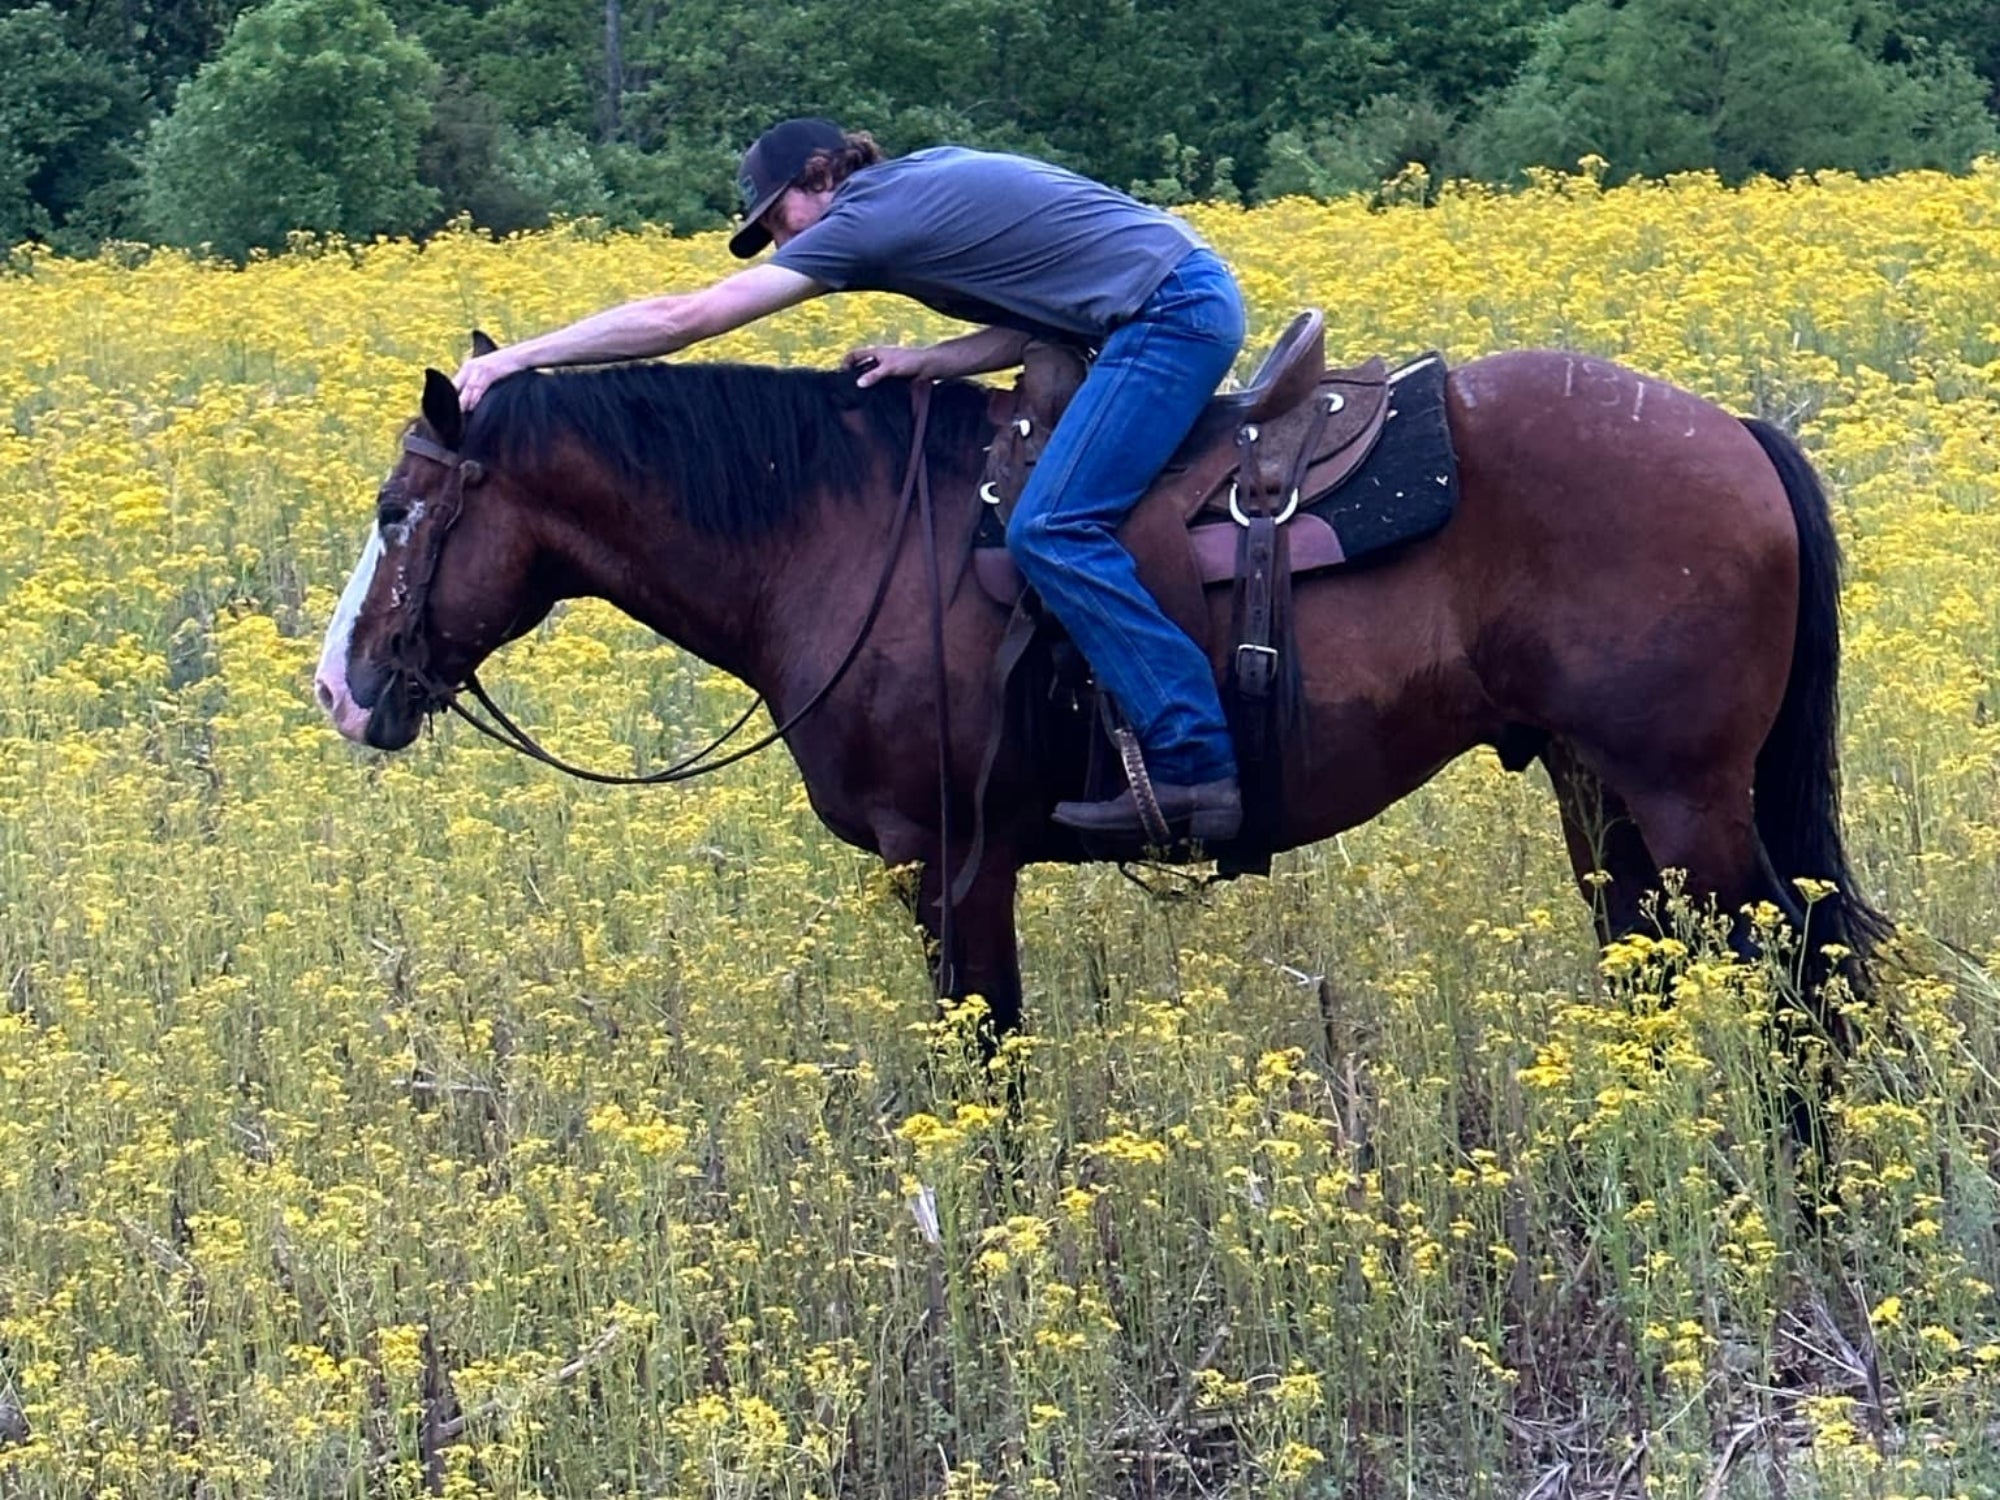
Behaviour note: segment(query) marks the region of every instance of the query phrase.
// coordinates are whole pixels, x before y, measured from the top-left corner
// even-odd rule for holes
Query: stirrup
[[[1112,734],[1147,837],[1153,847],[1166,848],[1171,842],[1171,832],[1158,800],[1137,735],[1128,727],[1121,725],[1113,729]]]

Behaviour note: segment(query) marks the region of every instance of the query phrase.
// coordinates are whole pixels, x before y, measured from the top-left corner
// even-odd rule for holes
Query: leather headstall
[[[434,706],[451,702],[457,685],[441,682],[430,672],[430,644],[424,625],[430,592],[438,569],[445,540],[463,513],[465,489],[484,481],[485,467],[476,460],[462,459],[456,451],[411,431],[402,438],[403,451],[442,464],[452,472],[439,503],[444,512],[427,531],[426,543],[399,603],[401,616],[388,642],[392,658],[417,684]]]

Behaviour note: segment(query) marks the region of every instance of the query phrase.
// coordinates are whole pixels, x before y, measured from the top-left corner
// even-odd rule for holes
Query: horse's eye
[[[399,497],[386,497],[378,502],[377,519],[379,527],[385,530],[404,524],[408,520],[409,507],[406,501]]]

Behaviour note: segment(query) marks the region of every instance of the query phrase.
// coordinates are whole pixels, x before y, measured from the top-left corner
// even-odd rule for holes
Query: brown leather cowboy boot
[[[1162,815],[1169,827],[1203,843],[1223,843],[1237,835],[1242,822],[1242,804],[1238,780],[1231,777],[1192,785],[1155,782],[1151,785]],[[1084,834],[1121,839],[1146,839],[1148,835],[1135,792],[1129,788],[1115,797],[1096,802],[1070,801],[1058,803],[1052,815],[1055,822]]]

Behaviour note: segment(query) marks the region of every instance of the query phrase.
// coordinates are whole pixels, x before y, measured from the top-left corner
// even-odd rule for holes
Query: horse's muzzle
[[[363,742],[373,748],[386,751],[396,751],[407,747],[416,739],[426,717],[440,705],[432,700],[416,682],[402,673],[390,677],[377,693],[375,702],[366,709],[366,721],[363,730]]]
[[[368,721],[362,730],[362,743],[374,750],[406,750],[416,739],[416,732],[424,727],[424,705],[409,694],[395,692],[368,710]]]
[[[315,697],[343,738],[385,751],[402,750],[415,740],[426,716],[443,705],[406,672],[379,667],[356,673],[350,680],[343,673],[322,671],[315,679]]]

